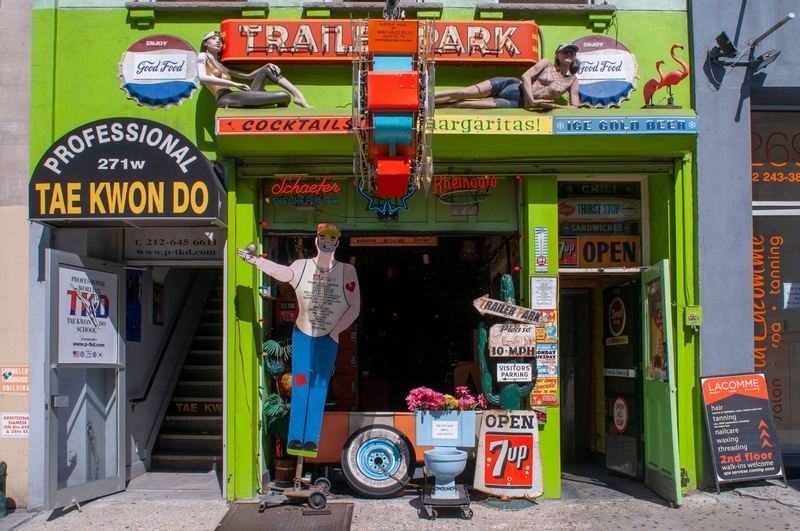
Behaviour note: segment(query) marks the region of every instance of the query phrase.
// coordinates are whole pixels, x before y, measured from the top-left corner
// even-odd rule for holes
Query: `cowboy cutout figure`
[[[336,225],[322,223],[318,227],[315,242],[318,253],[314,258],[297,260],[287,267],[257,256],[244,249],[238,249],[238,254],[242,259],[280,282],[287,282],[294,288],[298,303],[298,313],[292,338],[292,402],[287,450],[289,454],[313,457],[317,456],[324,407],[328,386],[338,349],[339,334],[354,322],[360,311],[360,291],[355,268],[349,264],[339,262],[334,259],[334,253],[339,244],[340,230]]]

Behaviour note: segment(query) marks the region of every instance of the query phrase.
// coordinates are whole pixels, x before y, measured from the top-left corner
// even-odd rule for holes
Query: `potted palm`
[[[275,466],[275,476],[276,482],[287,483],[293,483],[296,465],[296,457],[286,454],[286,447],[288,436],[291,404],[286,402],[278,393],[270,393],[264,398],[262,413],[264,421],[264,430],[269,444],[272,449]]]

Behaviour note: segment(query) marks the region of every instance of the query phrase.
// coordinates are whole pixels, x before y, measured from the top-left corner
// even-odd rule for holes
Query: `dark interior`
[[[473,300],[485,294],[498,295],[500,276],[504,273],[512,273],[518,286],[518,272],[512,268],[518,263],[516,240],[498,235],[486,236],[438,236],[438,245],[425,247],[407,246],[350,246],[350,239],[343,236],[335,255],[338,260],[353,263],[358,275],[362,300],[361,314],[356,322],[358,327],[359,385],[359,409],[370,411],[403,411],[407,409],[405,398],[412,388],[426,386],[443,393],[454,393],[455,387],[453,372],[459,361],[473,362],[475,349],[474,337],[481,315],[473,308]],[[308,257],[314,256],[313,238],[303,237],[302,245]],[[278,256],[279,262],[284,263],[288,256]]]

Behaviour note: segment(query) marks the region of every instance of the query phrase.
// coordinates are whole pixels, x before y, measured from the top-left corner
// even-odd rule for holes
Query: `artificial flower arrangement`
[[[409,411],[416,413],[423,410],[440,411],[468,411],[486,409],[488,404],[484,394],[479,394],[477,398],[471,395],[468,386],[460,386],[456,388],[456,396],[440,393],[424,386],[411,390],[406,399]]]

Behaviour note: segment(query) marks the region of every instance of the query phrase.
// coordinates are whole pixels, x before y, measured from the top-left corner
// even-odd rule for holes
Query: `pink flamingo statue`
[[[672,47],[670,53],[671,57],[682,67],[682,70],[674,69],[664,76],[661,86],[668,88],[670,104],[672,99],[672,86],[676,85],[688,76],[690,72],[690,70],[687,64],[676,57],[675,52],[676,49],[684,49],[681,45],[676,43]]]
[[[646,105],[651,105],[652,97],[656,90],[662,87],[664,82],[665,76],[661,71],[660,66],[666,62],[661,60],[656,62],[656,71],[658,72],[660,79],[656,79],[654,78],[647,81],[643,88],[644,100]]]

